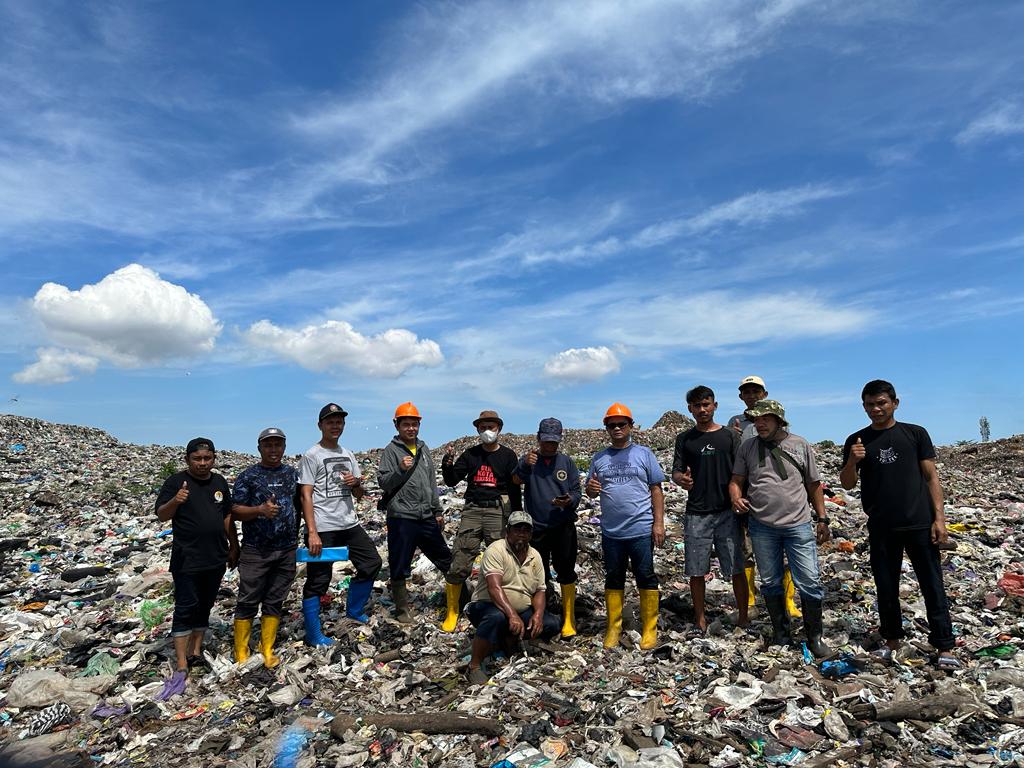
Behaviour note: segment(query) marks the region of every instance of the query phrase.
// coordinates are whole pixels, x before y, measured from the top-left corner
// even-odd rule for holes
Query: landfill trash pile
[[[465,618],[451,635],[439,631],[444,579],[421,557],[409,588],[415,623],[402,626],[392,619],[386,567],[376,582],[368,626],[345,620],[341,598],[323,609],[325,631],[339,640],[334,647],[314,650],[302,645],[301,605],[302,563],[278,634],[281,666],[266,670],[258,653],[241,665],[232,662],[232,623],[237,576],[229,571],[210,622],[205,668],[193,670],[183,691],[166,690],[171,664],[169,534],[152,512],[155,493],[166,474],[183,468],[182,447],[127,445],[98,430],[0,415],[0,728],[0,758],[18,765],[297,766],[569,766],[912,765],[982,766],[1024,764],[1024,665],[1016,658],[1024,642],[1024,438],[941,449],[938,465],[948,500],[947,517],[954,548],[943,555],[962,670],[942,671],[930,662],[923,602],[912,577],[904,578],[902,595],[909,641],[888,661],[871,654],[879,642],[860,494],[838,488],[839,448],[819,446],[833,538],[820,552],[826,590],[825,636],[837,653],[820,662],[798,648],[767,648],[768,618],[756,609],[748,629],[735,628],[730,583],[715,576],[707,585],[709,631],[695,631],[680,538],[686,492],[666,483],[668,542],[657,556],[662,606],[658,648],[641,653],[637,619],[627,615],[622,648],[603,650],[603,584],[597,502],[585,498],[579,516],[578,638],[524,645],[509,657],[488,660],[489,684],[473,686],[464,680],[470,639]],[[365,528],[384,554],[385,524],[375,505],[375,454],[358,454],[370,492],[358,507]],[[637,438],[653,447],[666,471],[671,465],[672,439],[689,421],[669,415]],[[565,452],[581,460],[607,443],[602,430],[566,430]],[[221,451],[217,469],[230,480],[258,457]],[[457,528],[461,497],[459,488],[443,493],[449,539]],[[503,442],[521,453],[534,443],[534,435],[504,435]],[[352,571],[336,566],[331,595],[341,596]],[[293,452],[316,438],[291,438]],[[476,441],[469,436],[452,443],[458,451]],[[636,608],[637,598],[627,586],[626,605]],[[446,445],[433,447],[438,466]]]

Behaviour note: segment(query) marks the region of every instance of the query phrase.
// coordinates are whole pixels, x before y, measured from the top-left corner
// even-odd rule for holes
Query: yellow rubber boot
[[[784,573],[783,584],[786,610],[789,617],[794,618],[802,618],[802,613],[795,602],[795,589],[790,570],[786,569]]]
[[[560,635],[564,638],[574,637],[577,633],[575,623],[575,608],[576,586],[575,582],[570,584],[562,584],[561,589],[563,620],[563,624]]]
[[[249,642],[253,623],[252,619],[235,619],[234,624],[234,658],[237,663],[241,663],[247,660],[250,656]]]
[[[754,566],[746,567],[745,569],[748,591],[748,608],[752,608],[755,603],[755,597],[757,592],[756,583],[756,572]]]
[[[446,616],[440,628],[445,632],[454,632],[456,628],[459,618],[459,602],[462,589],[462,584],[456,584],[446,583]]]
[[[280,662],[279,657],[275,656],[273,652],[280,621],[280,617],[263,615],[261,618],[261,634],[260,649],[264,659],[264,666],[267,668],[275,668]]]
[[[624,594],[624,590],[606,590],[605,595],[607,618],[606,632],[604,643],[604,648],[612,648],[618,646],[620,640],[622,628],[622,617]]]
[[[646,650],[654,648],[657,644],[657,625],[659,613],[659,589],[639,589],[641,623],[642,629],[640,648]]]

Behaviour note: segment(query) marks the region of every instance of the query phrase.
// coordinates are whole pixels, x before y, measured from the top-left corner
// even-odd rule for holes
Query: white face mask
[[[495,430],[486,430],[478,434],[482,442],[487,445],[491,445],[497,442],[499,433]]]

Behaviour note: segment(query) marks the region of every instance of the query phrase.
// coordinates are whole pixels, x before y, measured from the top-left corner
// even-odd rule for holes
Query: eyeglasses
[[[627,428],[630,424],[629,422],[614,422],[605,424],[608,431],[623,430]]]

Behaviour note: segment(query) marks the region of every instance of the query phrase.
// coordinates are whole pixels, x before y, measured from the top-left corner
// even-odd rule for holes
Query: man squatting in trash
[[[467,609],[468,618],[476,629],[472,642],[469,669],[469,681],[474,684],[485,684],[489,678],[480,666],[496,645],[510,636],[521,639],[550,638],[559,632],[559,619],[546,613],[546,580],[540,555],[530,544],[533,522],[529,514],[523,511],[516,511],[509,516],[504,538],[491,543],[486,549],[481,560],[480,575],[472,600]]]
[[[464,585],[471,573],[473,564],[482,543],[486,546],[503,538],[506,521],[511,511],[521,511],[521,488],[512,480],[518,461],[515,451],[498,443],[503,422],[495,410],[485,410],[472,422],[480,437],[480,443],[466,450],[455,460],[450,446],[442,460],[442,474],[445,485],[454,486],[464,479],[467,481],[461,520],[453,546],[453,561],[446,577],[446,614],[441,627],[444,632],[454,632],[458,622]]]
[[[581,499],[579,472],[573,459],[558,451],[563,432],[561,421],[554,418],[545,418],[540,422],[537,435],[538,447],[527,452],[519,461],[513,479],[524,486],[523,498],[525,509],[533,521],[532,547],[540,553],[546,580],[553,563],[561,589],[563,621],[561,635],[567,638],[577,635],[575,623],[576,567],[578,544],[576,525],[576,512]]]
[[[640,648],[653,649],[657,643],[657,623],[659,612],[659,584],[654,565],[654,548],[662,546],[665,540],[663,483],[666,478],[650,448],[633,444],[630,439],[633,421],[630,409],[621,403],[612,403],[603,418],[612,445],[593,455],[585,490],[590,499],[600,496],[602,545],[605,574],[605,590],[607,621],[604,648],[618,646],[621,636],[625,580],[628,562],[635,577],[639,593],[642,630]]]
[[[696,626],[703,632],[708,628],[705,613],[705,578],[710,572],[712,545],[717,553],[722,576],[731,580],[738,610],[737,624],[744,627],[748,622],[747,582],[744,573],[741,529],[737,515],[733,511],[728,490],[736,451],[740,443],[739,433],[715,422],[714,416],[718,406],[713,390],[705,386],[697,386],[686,393],[687,408],[695,420],[695,426],[676,437],[672,470],[673,480],[688,492],[684,521],[684,560],[693,602]]]
[[[816,546],[829,540],[830,534],[820,479],[813,449],[805,439],[789,432],[783,405],[775,400],[762,400],[746,410],[746,415],[754,420],[758,437],[740,444],[729,487],[733,507],[739,513],[749,513],[749,532],[760,577],[760,587],[773,627],[772,644],[791,645],[789,618],[785,610],[783,588],[783,553],[788,561],[797,590],[800,594],[808,649],[817,657],[829,656],[833,651],[822,641],[822,604],[824,595]]]
[[[298,520],[294,500],[297,484],[297,470],[283,463],[286,441],[285,432],[275,427],[268,427],[259,432],[257,446],[261,461],[245,469],[236,478],[232,493],[232,518],[242,523],[242,547],[238,565],[239,582],[234,624],[234,641],[235,661],[241,663],[250,658],[250,638],[256,613],[262,605],[259,646],[266,668],[276,667],[280,660],[273,653],[284,604],[296,574],[296,551],[298,531]]]
[[[365,611],[372,589],[374,580],[383,563],[371,539],[359,524],[353,503],[365,494],[361,481],[361,470],[353,452],[338,445],[348,413],[335,403],[329,403],[322,408],[317,419],[322,439],[305,452],[300,461],[299,480],[309,554],[318,558],[325,547],[348,547],[350,561],[356,569],[356,574],[349,584],[346,605],[346,616],[364,624],[369,620]],[[309,562],[303,592],[303,609],[306,643],[313,646],[333,644],[334,640],[322,634],[320,612],[321,598],[329,591],[333,562]]]
[[[876,587],[881,635],[887,645],[877,653],[884,659],[890,659],[904,635],[899,590],[904,551],[911,562],[925,602],[930,644],[938,651],[936,659],[939,668],[958,669],[962,664],[950,651],[956,647],[938,546],[948,541],[944,512],[943,492],[935,465],[935,450],[927,430],[917,425],[897,421],[894,414],[900,403],[892,384],[883,380],[873,380],[865,385],[861,394],[863,407],[871,424],[846,438],[843,450],[843,466],[839,476],[842,487],[848,490],[861,483],[863,507],[867,517],[870,563]]]
[[[418,547],[443,574],[447,574],[453,558],[443,535],[443,515],[436,485],[436,473],[429,447],[418,436],[422,417],[412,402],[405,402],[396,407],[394,425],[398,433],[383,450],[378,469],[378,482],[384,495],[378,503],[378,509],[386,512],[388,558],[391,592],[395,607],[395,618],[401,623],[411,623],[407,585],[415,552]]]
[[[234,567],[239,557],[237,536],[231,517],[232,494],[224,477],[212,471],[216,456],[213,440],[197,437],[188,442],[185,451],[187,468],[168,477],[157,496],[154,509],[160,522],[171,522],[172,544],[169,570],[173,577],[175,602],[171,629],[176,659],[176,671],[171,680],[182,688],[189,668],[202,660],[202,642],[226,567]]]

